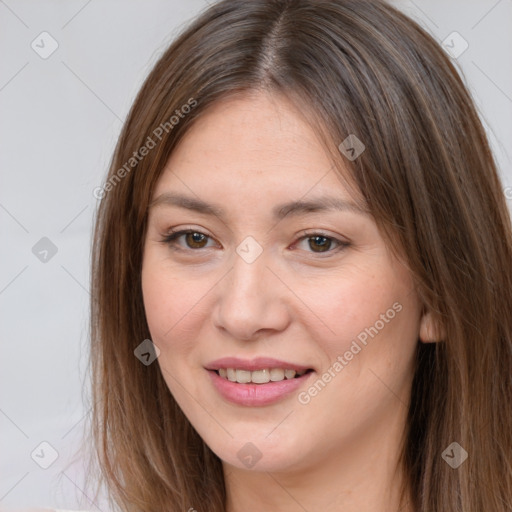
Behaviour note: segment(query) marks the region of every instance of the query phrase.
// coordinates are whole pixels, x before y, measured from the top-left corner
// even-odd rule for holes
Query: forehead
[[[331,157],[326,151],[315,131],[293,106],[283,97],[277,97],[265,92],[258,92],[242,96],[228,97],[208,108],[192,125],[174,150],[155,188],[153,199],[164,193],[181,191],[203,198],[217,196],[221,202],[226,199],[244,201],[249,204],[255,201],[265,201],[271,198],[306,198],[328,194],[348,202],[354,192],[346,187],[335,169]]]
[[[285,99],[262,92],[241,97],[227,98],[208,108],[188,131],[171,156],[171,161],[193,161],[214,157],[212,164],[220,163],[234,165],[242,170],[251,170],[252,174],[294,166],[302,162],[306,168],[312,166],[306,164],[315,163],[317,167],[329,165],[329,159],[316,136],[315,132]]]

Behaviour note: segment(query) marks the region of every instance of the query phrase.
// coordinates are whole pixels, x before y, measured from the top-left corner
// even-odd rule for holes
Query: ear
[[[435,321],[433,316],[431,312],[428,311],[423,313],[420,322],[419,339],[424,343],[430,343],[443,341],[445,337],[445,333],[443,328]]]

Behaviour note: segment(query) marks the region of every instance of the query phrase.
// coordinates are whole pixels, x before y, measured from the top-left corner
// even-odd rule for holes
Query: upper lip
[[[266,357],[258,357],[250,360],[246,360],[235,357],[224,357],[210,362],[204,367],[208,370],[217,370],[221,368],[228,369],[226,368],[239,369],[253,371],[269,368],[291,369],[301,371],[311,369],[311,367]]]

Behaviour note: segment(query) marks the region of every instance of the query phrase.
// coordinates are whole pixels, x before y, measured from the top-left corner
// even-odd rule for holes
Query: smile
[[[300,377],[311,370],[298,370],[278,368],[268,368],[252,371],[242,369],[228,368],[220,368],[215,372],[221,377],[232,382],[236,382],[242,384],[252,383],[257,384],[265,384],[269,382],[278,382],[287,379],[292,379]]]

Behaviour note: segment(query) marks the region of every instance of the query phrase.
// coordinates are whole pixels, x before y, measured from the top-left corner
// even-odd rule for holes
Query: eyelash
[[[342,250],[348,247],[351,244],[321,232],[314,231],[309,233],[303,232],[301,237],[297,240],[296,244],[304,240],[311,239],[318,237],[324,238],[335,243],[338,247],[332,250],[321,252],[307,251],[322,257],[321,255],[326,254],[329,256]],[[207,249],[207,247],[196,249],[188,248],[184,248],[177,246],[176,242],[181,236],[194,233],[202,235],[210,239],[213,238],[198,230],[192,229],[185,229],[183,230],[171,231],[160,241],[167,245],[173,250],[198,251],[202,249]]]

